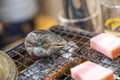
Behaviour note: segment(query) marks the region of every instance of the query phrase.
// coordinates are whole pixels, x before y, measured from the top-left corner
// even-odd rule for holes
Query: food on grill
[[[61,37],[49,31],[45,30],[36,30],[28,34],[25,40],[25,46],[27,51],[30,55],[34,55],[40,57],[47,56],[52,54],[58,51],[63,47],[64,47],[64,45],[68,42]]]
[[[85,62],[71,69],[71,75],[73,79],[78,80],[114,80],[114,75],[113,71],[112,71],[101,66],[95,63],[88,61]]]
[[[90,39],[90,46],[94,49],[102,53],[108,57],[112,59],[116,58],[116,57],[120,56],[120,38],[117,37],[111,34],[106,33],[102,33]]]

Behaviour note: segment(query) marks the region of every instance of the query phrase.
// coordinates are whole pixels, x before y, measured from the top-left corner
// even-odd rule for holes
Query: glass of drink
[[[100,3],[100,1],[98,0],[80,0],[80,1],[84,1],[84,4],[81,2],[80,5],[83,5],[84,8],[82,9],[84,10],[76,13],[75,17],[73,14],[75,14],[75,12],[73,11],[77,10],[78,11],[81,9],[79,5],[78,7],[77,5],[78,2],[74,3],[76,2],[73,2],[77,0],[72,0],[75,7],[76,5],[77,7],[76,6],[75,10],[72,10],[70,6],[69,8],[69,12],[68,10],[69,16],[69,18],[67,18],[65,17],[65,13],[63,13],[67,11],[62,12],[64,11],[62,11],[60,12],[58,17],[60,21],[60,24],[66,26],[70,26],[77,27],[84,30],[91,32],[97,33],[101,33],[103,29],[101,25],[102,24],[101,21],[102,23],[101,18]],[[78,16],[82,14],[82,13],[83,11],[85,15],[81,17]],[[76,17],[77,16],[79,17]]]
[[[101,0],[102,15],[102,22],[104,23],[102,23],[104,27],[104,32],[111,33],[115,35],[120,36],[120,0]]]

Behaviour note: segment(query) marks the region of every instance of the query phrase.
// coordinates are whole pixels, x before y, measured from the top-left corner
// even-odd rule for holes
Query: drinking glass
[[[102,21],[104,28],[104,32],[111,33],[115,35],[120,36],[120,0],[101,0],[102,14],[102,19],[103,23]]]
[[[58,17],[61,25],[68,26],[72,26],[77,27],[84,30],[91,32],[97,33],[101,33],[103,30],[102,25],[101,21],[102,23],[101,19],[102,21],[101,16],[100,1],[98,0],[85,0],[86,2],[86,9],[88,9],[88,13],[90,14],[82,18],[66,18],[64,12],[66,11],[63,12],[62,10],[59,14]],[[70,16],[73,12],[69,12]]]

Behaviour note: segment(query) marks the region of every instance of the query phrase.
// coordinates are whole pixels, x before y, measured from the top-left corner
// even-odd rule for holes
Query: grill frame
[[[59,80],[58,78],[62,78],[60,80],[73,80],[70,75],[70,74],[68,70],[72,67],[85,61],[85,60],[89,60],[96,63],[101,65],[107,68],[108,68],[112,69],[115,73],[115,76],[116,80],[119,80],[120,78],[120,72],[119,74],[120,67],[119,63],[120,61],[120,57],[119,57],[114,60],[112,60],[108,58],[102,54],[92,49],[89,44],[90,44],[89,39],[97,34],[87,32],[79,29],[57,25],[49,29],[52,33],[53,32],[58,35],[63,37],[64,39],[75,42],[78,45],[79,49],[75,49],[77,50],[73,53],[71,54],[73,55],[72,58],[75,57],[75,59],[74,61],[70,61],[69,58],[65,59],[62,57],[60,56],[63,54],[59,55],[54,55],[58,57],[59,58],[55,58],[53,55],[51,58],[51,60],[52,58],[54,63],[55,63],[58,62],[58,64],[51,66],[53,67],[49,66],[51,71],[47,74],[43,76],[42,77],[40,80],[43,78],[45,78],[45,80]],[[30,75],[30,69],[35,68],[35,66],[40,66],[42,65],[37,65],[41,63],[44,65],[40,60],[45,60],[34,57],[30,57],[27,53],[25,49],[24,44],[22,41],[21,43],[10,49],[5,51],[13,60],[16,64],[18,68],[19,71],[18,80],[33,80],[30,76],[37,74],[41,75],[42,73],[41,74],[37,72],[28,76],[27,76],[23,73],[29,73]],[[64,51],[63,53],[68,53],[68,51]],[[21,74],[24,78],[24,79],[21,78]],[[66,65],[70,63],[72,64],[68,65]],[[55,75],[53,77],[53,74],[57,74]],[[45,58],[45,59],[49,59],[49,58]],[[54,60],[57,59],[56,62]],[[64,62],[59,62],[61,61],[63,61]],[[52,69],[57,68],[54,70]],[[37,80],[38,79],[33,79],[35,80]],[[49,64],[52,65],[52,63]],[[97,54],[92,54],[95,53]],[[71,47],[73,47],[72,45]],[[51,76],[52,74],[52,78]]]

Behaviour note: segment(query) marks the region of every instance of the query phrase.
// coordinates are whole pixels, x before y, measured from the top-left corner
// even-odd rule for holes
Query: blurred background
[[[85,30],[96,33],[99,33],[103,31],[102,22],[101,9],[100,0],[0,0],[1,1],[0,4],[0,49],[4,48],[4,47],[21,39],[24,39],[28,33],[36,29],[48,29],[54,25],[61,25],[69,27],[70,26]]]
[[[35,29],[47,29],[51,26],[58,24],[58,18],[57,20],[58,13],[62,8],[62,1],[60,0],[42,0],[25,0],[27,1],[21,0],[0,0],[1,1],[0,4],[0,49],[1,49],[10,44],[19,40],[20,39],[24,38],[27,34]]]

